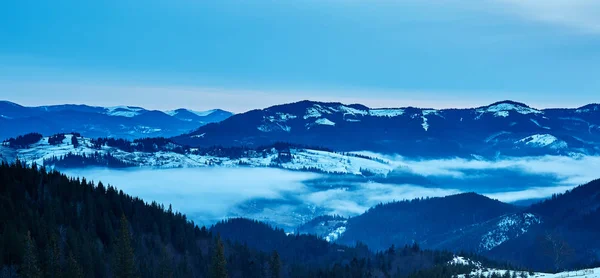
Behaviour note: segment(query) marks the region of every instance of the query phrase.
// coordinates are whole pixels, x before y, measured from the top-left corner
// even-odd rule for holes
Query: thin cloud
[[[572,186],[555,186],[551,187],[538,187],[530,188],[525,190],[505,192],[484,194],[486,196],[490,198],[498,200],[502,202],[514,202],[522,200],[533,199],[539,199],[546,198],[554,194],[564,193],[566,191],[572,189]]]
[[[600,34],[600,1],[594,0],[501,0],[492,0],[493,3],[499,4],[499,8],[505,8],[505,11],[518,15],[524,19],[564,26],[577,29],[583,32]]]

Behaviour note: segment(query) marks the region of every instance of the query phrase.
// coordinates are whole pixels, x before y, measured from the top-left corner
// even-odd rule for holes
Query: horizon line
[[[27,108],[37,108],[59,106],[63,105],[84,106],[99,108],[116,108],[120,107],[139,108],[149,111],[154,111],[167,112],[182,109],[200,112],[215,110],[219,110],[236,114],[240,114],[255,110],[261,110],[273,107],[294,104],[304,102],[308,102],[324,104],[339,104],[348,106],[355,105],[359,105],[367,107],[369,109],[399,109],[407,108],[426,109],[441,110],[464,109],[474,109],[486,107],[502,103],[513,103],[523,105],[538,110],[567,109],[580,109],[586,106],[593,105],[600,105],[600,103],[596,102],[587,103],[579,106],[569,106],[559,107],[549,106],[540,108],[532,106],[524,102],[508,99],[501,100],[492,102],[493,103],[476,106],[447,106],[439,108],[423,106],[415,106],[411,105],[405,106],[375,107],[369,106],[359,102],[355,102],[331,101],[307,99],[302,99],[295,101],[290,101],[258,108],[254,108],[240,112],[235,112],[218,107],[211,108],[204,110],[197,110],[185,107],[185,106],[170,108],[172,109],[156,109],[148,108],[138,105],[124,105],[126,104],[105,106],[85,103],[58,103],[38,105],[39,104],[26,104],[5,99],[0,99],[0,102],[5,102]]]

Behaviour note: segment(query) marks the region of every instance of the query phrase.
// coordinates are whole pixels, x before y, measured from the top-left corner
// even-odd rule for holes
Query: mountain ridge
[[[396,108],[371,108],[358,104],[345,105],[338,102],[316,102],[304,100],[299,102],[278,105],[237,114],[221,122],[205,125],[190,133],[172,138],[178,143],[193,146],[204,147],[213,145],[232,146],[250,146],[265,145],[277,141],[306,145],[318,145],[338,151],[360,151],[364,150],[408,156],[434,157],[479,155],[490,158],[500,155],[513,156],[540,155],[600,154],[600,112],[591,104],[578,108],[552,109],[535,109],[525,104],[513,101],[502,101],[475,108],[451,109],[432,109],[408,107]]]
[[[39,106],[27,107],[8,101],[0,101],[0,126],[4,127],[0,131],[0,139],[5,139],[32,132],[38,132],[48,135],[59,133],[77,132],[89,137],[111,137],[133,139],[148,137],[169,137],[192,131],[205,124],[225,119],[233,114],[220,109],[214,109],[206,111],[195,111],[182,108],[175,110],[180,112],[168,114],[169,111],[150,110],[135,106],[117,106],[105,107],[80,104],[70,104]]]

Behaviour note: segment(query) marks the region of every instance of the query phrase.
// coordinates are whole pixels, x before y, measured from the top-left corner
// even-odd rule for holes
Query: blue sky
[[[237,112],[305,99],[363,103],[370,106],[387,107],[392,106],[463,107],[483,105],[502,99],[522,101],[536,107],[580,106],[600,99],[600,0],[461,0],[352,1],[348,0],[292,1],[257,0],[247,1],[159,0],[97,1],[62,0],[19,0],[0,3],[0,98],[28,105],[64,103],[83,103],[95,105],[136,105],[154,109],[188,108],[197,109],[222,108]]]

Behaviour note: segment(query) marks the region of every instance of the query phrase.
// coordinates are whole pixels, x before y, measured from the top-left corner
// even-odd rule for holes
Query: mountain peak
[[[494,113],[495,116],[501,117],[505,117],[509,116],[509,112],[515,112],[521,114],[539,114],[543,113],[542,111],[532,108],[527,105],[523,103],[518,102],[509,100],[505,100],[490,104],[490,105],[479,108],[475,111],[481,114],[486,113]]]
[[[179,109],[164,111],[165,114],[184,120],[189,121],[198,120],[202,120],[202,118],[209,117],[223,118],[224,119],[234,114],[224,110],[218,109],[214,109],[203,111],[196,111],[188,109],[183,108],[179,108]]]
[[[489,107],[499,105],[511,105],[523,107],[528,108],[532,108],[524,103],[511,100],[501,100],[503,101],[498,101],[491,104],[486,107]]]

